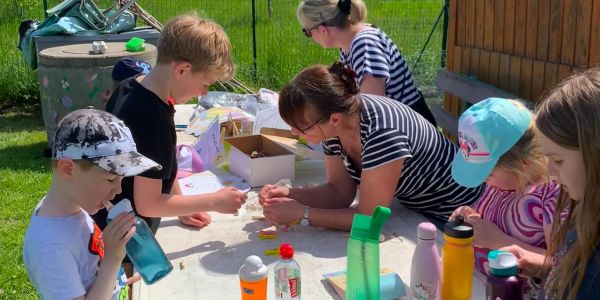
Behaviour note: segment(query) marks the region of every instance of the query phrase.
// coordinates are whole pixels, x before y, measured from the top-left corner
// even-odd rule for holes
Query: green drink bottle
[[[385,223],[391,214],[390,208],[378,206],[376,207],[372,216],[359,214],[355,214],[347,247],[347,274],[346,299],[351,300],[380,300],[380,287],[379,238],[383,224]]]

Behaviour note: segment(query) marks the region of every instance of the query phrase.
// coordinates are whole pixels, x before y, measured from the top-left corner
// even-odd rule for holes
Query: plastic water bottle
[[[490,273],[487,278],[486,287],[486,299],[497,300],[497,299],[506,300],[523,300],[524,298],[523,281],[518,277],[517,264],[517,258],[512,253],[504,251],[495,250],[488,253],[488,258],[490,270]]]
[[[172,271],[173,267],[148,226],[143,219],[136,217],[135,224],[136,230],[133,236],[126,245],[126,252],[135,267],[146,284],[150,285],[158,281],[163,278]],[[133,213],[131,202],[127,199],[123,199],[112,207],[108,213],[107,222],[109,222],[122,213]]]
[[[281,259],[276,264],[274,270],[275,299],[280,300],[301,300],[301,273],[299,264],[293,259],[294,253],[294,248],[289,244],[285,243],[280,246],[279,252]]]
[[[472,225],[464,221],[463,217],[457,217],[455,221],[450,221],[445,225],[444,234],[445,245],[442,248],[442,267],[441,290],[441,296],[442,300],[470,300],[471,298],[474,267],[474,249],[472,243],[474,231]]]
[[[242,300],[267,300],[267,288],[268,268],[263,263],[261,259],[258,256],[252,255],[247,257],[244,263],[239,270],[240,286],[241,290]]]
[[[440,256],[435,242],[436,236],[436,227],[432,223],[426,222],[418,224],[417,233],[418,243],[414,252],[411,267],[411,276],[410,280],[411,294],[414,300],[439,300],[439,286],[441,274]]]
[[[357,214],[354,215],[350,236],[347,247],[347,272],[346,299],[351,300],[381,300],[380,271],[380,266],[379,239],[382,227],[391,214],[390,208],[378,206],[375,209],[372,216]]]

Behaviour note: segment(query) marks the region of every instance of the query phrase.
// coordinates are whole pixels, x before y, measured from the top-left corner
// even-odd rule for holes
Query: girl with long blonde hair
[[[537,110],[536,125],[539,131],[542,150],[549,160],[549,172],[561,183],[562,192],[557,204],[547,253],[545,259],[515,246],[506,248],[519,257],[520,266],[530,274],[545,278],[545,299],[597,299],[600,294],[600,121],[600,69],[591,69],[579,74],[572,75],[547,93]],[[566,210],[570,212],[561,219],[561,213]]]

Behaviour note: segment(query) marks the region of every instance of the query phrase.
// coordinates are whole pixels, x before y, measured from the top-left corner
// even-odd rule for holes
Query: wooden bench
[[[485,83],[481,82],[474,78],[452,72],[442,69],[437,74],[435,84],[442,91],[457,97],[467,104],[474,104],[487,98],[494,97],[513,99],[519,99],[519,97]],[[431,105],[430,108],[439,126],[452,135],[457,136],[458,130],[458,117],[454,115],[439,105]]]

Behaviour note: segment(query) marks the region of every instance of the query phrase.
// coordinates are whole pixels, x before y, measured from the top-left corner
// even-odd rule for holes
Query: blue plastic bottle
[[[126,245],[126,252],[135,267],[146,284],[150,285],[158,281],[163,278],[172,271],[173,267],[148,226],[143,219],[136,217],[135,225],[136,232]],[[129,213],[133,211],[129,199],[123,199],[110,209],[107,219],[108,223],[122,212]]]

